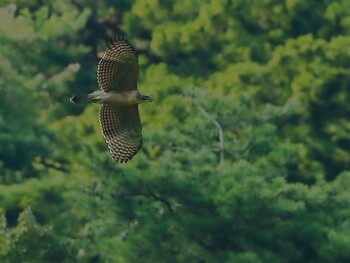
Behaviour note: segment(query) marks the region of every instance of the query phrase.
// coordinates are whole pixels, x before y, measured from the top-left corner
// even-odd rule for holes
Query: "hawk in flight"
[[[139,72],[138,58],[134,49],[124,37],[118,36],[108,43],[104,55],[98,64],[97,79],[100,89],[101,89],[85,96],[74,96],[69,100],[74,103],[89,102],[101,104],[99,116],[101,130],[114,160],[121,163],[129,161],[138,151],[142,145],[142,136],[141,132],[142,128],[138,108],[138,104],[145,102],[153,102],[151,97],[141,94],[137,89],[137,83]]]

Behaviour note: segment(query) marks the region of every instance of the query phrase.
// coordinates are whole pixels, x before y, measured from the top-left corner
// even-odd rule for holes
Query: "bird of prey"
[[[139,72],[138,58],[135,50],[125,38],[121,36],[117,36],[107,44],[105,52],[98,65],[97,76],[97,81],[101,90],[99,90],[85,96],[74,96],[69,100],[74,103],[89,102],[101,104],[99,116],[101,130],[114,160],[121,163],[129,161],[138,151],[142,145],[142,136],[141,132],[142,128],[139,115],[138,104],[145,102],[153,102],[152,98],[142,94],[137,90],[137,83]]]

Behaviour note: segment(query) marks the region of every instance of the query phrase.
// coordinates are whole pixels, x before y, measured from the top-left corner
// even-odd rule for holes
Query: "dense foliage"
[[[236,0],[174,1],[137,0],[131,1],[46,0],[42,1],[3,0],[0,6],[0,260],[7,263],[28,262],[199,262],[203,263],[226,262],[250,263],[265,262],[350,262],[350,71],[350,2],[346,0],[322,1]],[[97,90],[96,68],[107,41],[117,34],[125,35],[138,51],[141,68],[139,90],[155,99],[154,103],[140,106],[145,145],[132,161],[122,165],[113,162],[100,133],[97,105],[72,105],[68,100],[71,95]]]

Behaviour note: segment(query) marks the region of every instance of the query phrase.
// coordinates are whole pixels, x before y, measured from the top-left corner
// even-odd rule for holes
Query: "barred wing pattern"
[[[102,91],[106,92],[113,91],[118,91],[135,90],[137,87],[137,82],[139,71],[138,57],[135,50],[125,38],[121,36],[117,36],[112,41],[107,44],[107,48],[102,59],[100,61],[98,65],[97,76],[97,80],[100,87]]]
[[[100,124],[103,135],[106,141],[111,153],[114,160],[121,163],[129,161],[138,151],[142,145],[142,138],[141,131],[142,129],[137,105],[130,106],[114,107],[106,105],[102,105],[100,109]]]

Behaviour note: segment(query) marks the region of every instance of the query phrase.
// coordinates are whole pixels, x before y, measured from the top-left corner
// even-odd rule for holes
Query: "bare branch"
[[[198,107],[201,113],[215,125],[218,130],[219,136],[219,143],[220,161],[220,166],[222,166],[224,162],[224,140],[223,131],[222,127],[219,122],[211,117],[205,109],[198,105]]]

